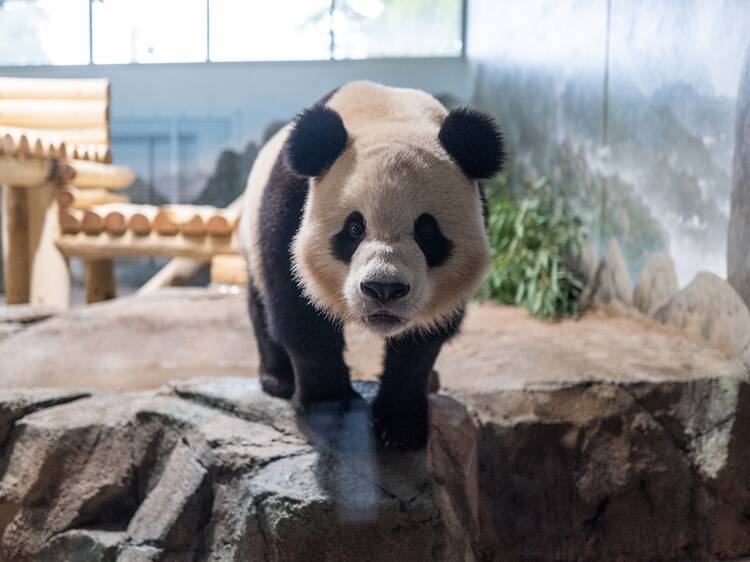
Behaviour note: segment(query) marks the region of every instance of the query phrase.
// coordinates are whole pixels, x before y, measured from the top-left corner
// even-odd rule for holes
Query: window
[[[334,58],[341,59],[404,56],[456,56],[462,52],[461,28],[462,20],[462,2],[453,0],[338,0],[336,4],[333,20]]]
[[[457,56],[462,53],[462,21],[465,0],[34,0],[0,0],[0,65],[164,63],[175,62],[356,59],[374,57]]]
[[[89,63],[89,12],[88,1],[72,0],[0,0],[0,65],[28,65],[51,64],[61,65],[84,64]]]
[[[99,64],[128,63],[202,62],[207,59],[206,45],[207,41],[207,15],[204,0],[101,0],[92,3],[93,49],[93,62]]]
[[[330,0],[276,0],[272,2],[249,2],[245,0],[210,0],[210,61],[272,60],[306,60],[330,58]]]

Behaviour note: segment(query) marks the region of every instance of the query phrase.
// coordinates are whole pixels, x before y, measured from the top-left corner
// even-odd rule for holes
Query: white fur
[[[248,271],[248,278],[262,295],[265,291],[264,277],[261,263],[259,223],[259,215],[262,198],[274,165],[291,128],[291,124],[287,124],[274,135],[261,149],[254,163],[247,182],[246,190],[244,194],[239,227],[239,237],[241,248],[246,260]]]

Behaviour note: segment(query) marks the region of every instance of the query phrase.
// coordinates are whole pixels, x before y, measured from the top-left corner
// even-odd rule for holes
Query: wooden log
[[[196,214],[187,221],[179,224],[179,231],[186,236],[204,236],[206,233],[206,224],[200,215]]]
[[[173,220],[174,216],[169,210],[164,209],[160,209],[156,214],[153,220],[153,228],[155,232],[163,236],[175,236],[179,231],[179,225]]]
[[[67,260],[57,248],[55,242],[60,234],[58,221],[59,211],[55,196],[55,186],[49,184],[29,191],[29,251],[31,266],[30,293],[30,304],[47,305],[63,309],[69,307],[70,295],[70,274]]]
[[[183,286],[191,281],[206,263],[206,260],[183,257],[176,257],[162,268],[137,291],[138,296],[152,293],[162,288],[172,286]]]
[[[139,292],[143,291],[147,293],[162,287],[171,286],[178,286],[185,283],[184,279],[190,280],[198,273],[205,263],[203,260],[177,257],[173,259],[165,266],[147,283],[142,288]],[[238,214],[242,204],[242,195],[236,199],[225,209],[219,211],[222,217],[229,217],[234,219],[234,224],[236,224]],[[226,222],[219,230],[214,232],[214,235],[223,236],[227,234],[226,227]],[[211,235],[211,217],[207,222],[207,230]],[[229,235],[233,232],[229,229]]]
[[[238,218],[236,213],[226,212],[222,212],[210,218],[207,224],[207,233],[213,236],[229,236],[235,230]]]
[[[79,189],[73,186],[69,186],[58,192],[57,199],[59,205],[63,208],[73,208],[85,210],[98,205],[115,204],[124,204],[129,203],[129,198],[125,196],[116,194],[104,189]]]
[[[116,236],[121,236],[127,231],[127,221],[124,215],[118,211],[112,211],[107,213],[104,219],[105,223],[105,230],[110,234]]]
[[[247,282],[247,267],[245,259],[241,255],[237,254],[228,255],[224,254],[220,254],[213,257],[211,261],[211,282],[220,285],[245,285]]]
[[[162,236],[154,232],[147,236],[138,236],[128,229],[124,235],[117,237],[104,232],[94,236],[81,232],[75,235],[65,234],[58,238],[57,245],[66,256],[72,257],[95,258],[137,257],[187,257],[206,261],[216,254],[228,254],[239,253],[236,237],[188,237],[178,234],[171,236]]]
[[[0,99],[81,99],[104,100],[109,98],[109,80],[103,79],[48,79],[1,77],[0,82]]]
[[[60,209],[59,218],[60,229],[63,234],[76,234],[82,230],[83,211],[72,209]]]
[[[110,259],[88,259],[84,261],[84,283],[86,295],[86,303],[89,304],[110,300],[116,297],[116,290],[114,274],[114,262]]]
[[[134,173],[127,167],[75,159],[68,162],[75,172],[74,182],[77,187],[82,189],[93,188],[120,189],[126,188],[130,186],[135,178]]]
[[[94,236],[103,232],[105,227],[104,217],[95,212],[90,210],[86,210],[83,215],[82,226],[83,233],[90,236]]]
[[[132,214],[129,220],[129,228],[136,236],[145,236],[151,234],[153,227],[153,222],[158,212],[158,207],[142,205]]]
[[[17,187],[38,187],[47,183],[58,185],[68,182],[73,176],[73,170],[67,163],[59,161],[53,158],[31,158],[2,155],[0,159],[0,182]]]
[[[17,187],[37,187],[45,184],[54,174],[54,164],[52,160],[48,159],[43,159],[21,158],[14,156],[0,156],[0,183]]]
[[[6,304],[19,304],[28,303],[30,299],[30,287],[31,269],[29,248],[28,201],[28,189],[5,185],[2,189],[2,203],[0,207],[2,214],[2,251],[5,298]]]
[[[6,126],[30,128],[71,128],[104,127],[108,122],[108,101],[104,99],[65,100],[61,99],[0,99],[0,124]]]

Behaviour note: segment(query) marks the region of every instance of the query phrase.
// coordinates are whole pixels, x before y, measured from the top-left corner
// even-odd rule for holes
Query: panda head
[[[375,123],[357,128],[355,136],[349,133],[338,113],[322,105],[311,108],[299,116],[288,138],[285,157],[293,171],[309,178],[310,187],[302,221],[292,246],[294,274],[307,297],[319,309],[338,321],[356,321],[382,336],[393,336],[408,330],[428,330],[455,314],[475,293],[489,264],[490,250],[484,226],[482,204],[477,180],[495,175],[501,168],[503,153],[501,138],[492,118],[474,110],[460,109],[441,116],[441,123]]]

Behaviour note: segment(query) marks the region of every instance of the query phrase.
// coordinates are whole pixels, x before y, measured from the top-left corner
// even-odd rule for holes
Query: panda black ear
[[[473,179],[485,179],[490,178],[500,172],[505,158],[504,146],[501,134],[493,118],[488,114],[468,108],[459,108],[451,111],[443,123],[438,136],[439,140],[443,147],[459,166],[466,176]]]
[[[317,105],[303,111],[296,119],[294,126],[289,135],[286,146],[286,158],[293,171],[302,176],[315,177],[320,175],[330,167],[346,148],[348,136],[343,121],[337,112],[323,105]]]

